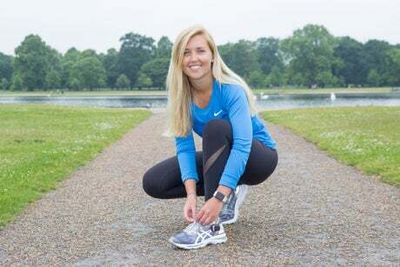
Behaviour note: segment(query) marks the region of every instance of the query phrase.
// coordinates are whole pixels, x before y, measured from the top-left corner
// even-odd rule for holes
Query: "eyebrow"
[[[194,49],[205,49],[205,47],[201,46],[197,46],[199,47],[195,47]],[[189,48],[185,48],[185,51],[191,50]]]

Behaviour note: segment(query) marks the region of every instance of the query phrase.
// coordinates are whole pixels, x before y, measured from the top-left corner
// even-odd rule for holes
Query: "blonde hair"
[[[168,136],[187,136],[192,127],[191,108],[192,94],[189,79],[183,72],[183,68],[182,64],[185,49],[189,41],[193,36],[201,34],[205,37],[213,55],[212,74],[213,78],[221,83],[236,84],[242,87],[246,94],[250,110],[252,114],[258,113],[255,106],[254,96],[251,90],[245,81],[238,75],[231,70],[223,61],[217,49],[217,47],[210,33],[202,25],[195,25],[182,31],[178,36],[173,46],[170,64],[166,82],[166,86],[168,91]]]

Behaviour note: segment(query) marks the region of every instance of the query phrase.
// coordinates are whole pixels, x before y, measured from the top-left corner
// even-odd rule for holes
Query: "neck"
[[[192,87],[196,92],[197,93],[206,93],[211,91],[212,89],[212,87],[213,79],[211,75],[208,76],[201,79],[194,80],[190,80],[190,83]]]

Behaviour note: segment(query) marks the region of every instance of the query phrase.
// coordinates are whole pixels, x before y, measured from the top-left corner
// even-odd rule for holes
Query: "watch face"
[[[225,202],[225,195],[218,191],[216,191],[214,195],[215,198],[223,202]]]

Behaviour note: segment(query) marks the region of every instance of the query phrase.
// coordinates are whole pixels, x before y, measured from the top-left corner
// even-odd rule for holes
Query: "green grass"
[[[270,122],[283,125],[317,145],[339,160],[349,165],[354,166],[368,174],[379,175],[383,181],[400,187],[400,107],[347,107],[345,108],[330,108],[304,109],[273,111],[264,112],[263,117]]]
[[[56,188],[57,184],[80,166],[92,159],[108,145],[114,142],[130,129],[150,116],[150,112],[145,110],[88,108],[67,107],[44,105],[0,105],[0,228],[13,219],[27,204],[39,198],[43,193]]]

